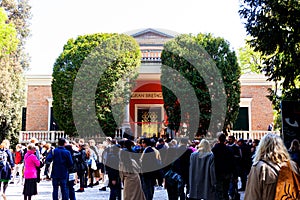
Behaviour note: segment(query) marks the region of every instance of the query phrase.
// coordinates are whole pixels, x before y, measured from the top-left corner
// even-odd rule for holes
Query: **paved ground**
[[[77,200],[108,200],[109,198],[109,189],[106,191],[99,191],[100,186],[96,186],[92,188],[85,188],[85,192],[81,193],[76,193],[76,196]],[[51,200],[52,198],[52,188],[51,181],[41,181],[38,185],[38,195],[34,196],[33,200]],[[23,185],[19,184],[9,184],[6,193],[7,200],[23,200],[22,191],[23,189]],[[167,200],[167,195],[166,190],[155,190],[154,200]],[[77,190],[79,186],[75,186],[75,190]],[[1,200],[3,199],[1,195],[0,197]]]
[[[76,196],[77,200],[108,200],[109,198],[109,191],[99,191],[100,186],[96,187],[90,188],[86,188],[84,193],[76,193]],[[38,185],[38,195],[37,195],[32,199],[35,200],[51,200],[52,198],[52,188],[51,181],[41,181]],[[9,184],[9,185],[6,192],[7,200],[23,200],[22,192],[23,188],[23,186],[19,184]],[[154,199],[155,200],[167,200],[167,194],[166,190],[162,189],[164,190],[155,190]],[[241,193],[241,199],[243,199],[243,193]],[[78,189],[78,186],[75,186],[75,189]],[[2,196],[0,196],[0,199],[2,200]]]

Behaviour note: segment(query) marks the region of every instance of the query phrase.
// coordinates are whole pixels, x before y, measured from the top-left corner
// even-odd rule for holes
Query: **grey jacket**
[[[189,191],[189,198],[198,199],[211,200],[215,200],[216,198],[215,188],[216,180],[215,170],[214,157],[213,153],[203,153],[195,152],[191,154],[190,160],[189,181],[190,188]]]

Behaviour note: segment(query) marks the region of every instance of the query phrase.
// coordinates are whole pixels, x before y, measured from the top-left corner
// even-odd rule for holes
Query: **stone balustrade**
[[[31,138],[35,138],[39,140],[37,141],[43,141],[51,143],[55,143],[57,142],[59,138],[64,137],[64,138],[68,138],[68,136],[63,132],[65,131],[20,131],[19,134],[19,143],[28,143]]]
[[[28,143],[30,139],[34,137],[38,139],[38,141],[43,141],[51,143],[57,143],[58,139],[58,138],[63,137],[70,140],[75,140],[80,138],[71,138],[62,131],[20,131],[19,138],[19,143]],[[265,134],[270,133],[280,135],[280,131],[238,131],[234,130],[236,131],[229,131],[231,132],[227,135],[234,135],[236,139],[243,138],[244,140],[251,139],[261,139]],[[82,137],[82,138],[86,140],[90,139],[94,139],[97,143],[101,143],[105,140],[105,136],[98,134],[100,135],[94,135]],[[121,130],[117,129],[114,137],[119,139],[122,138]]]
[[[235,136],[236,139],[243,138],[245,140],[250,139],[254,140],[252,139],[258,139],[260,140],[265,134],[270,133],[276,134],[280,136],[280,132],[278,131],[239,131],[235,130],[233,131],[229,131],[231,132],[227,135],[231,135]]]

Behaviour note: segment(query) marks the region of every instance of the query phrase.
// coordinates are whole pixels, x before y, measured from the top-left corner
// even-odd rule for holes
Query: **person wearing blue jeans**
[[[73,165],[73,161],[71,155],[71,153],[67,150],[66,150],[64,146],[68,143],[67,142],[64,138],[60,138],[58,141],[58,147],[57,147],[50,153],[48,155],[46,159],[46,163],[50,163],[53,162],[52,167],[51,177],[52,179],[53,192],[52,194],[53,200],[58,200],[58,190],[59,186],[61,187],[62,199],[63,200],[68,200],[69,198],[68,182],[69,176],[69,170]]]
[[[62,199],[63,200],[68,200],[69,198],[69,190],[67,184],[67,179],[61,178],[52,178],[53,193],[52,194],[53,200],[58,200],[58,194],[59,186],[61,187]]]

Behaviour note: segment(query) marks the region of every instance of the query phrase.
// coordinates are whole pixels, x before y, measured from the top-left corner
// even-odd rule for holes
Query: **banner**
[[[287,148],[289,148],[292,141],[292,140],[297,139],[300,141],[300,102],[298,101],[282,101],[281,105],[282,115],[282,130],[284,142]]]

